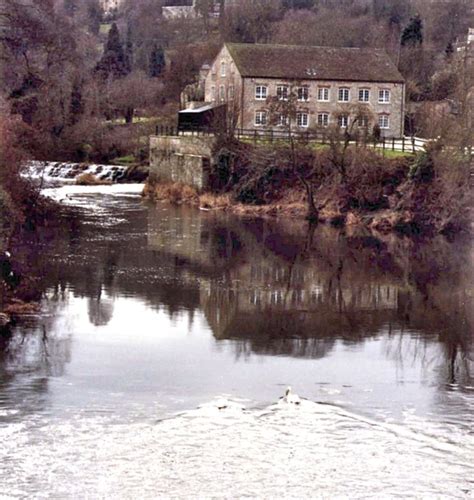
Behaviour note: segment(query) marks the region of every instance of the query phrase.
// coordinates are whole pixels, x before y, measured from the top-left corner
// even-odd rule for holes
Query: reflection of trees
[[[120,226],[75,225],[73,231],[29,247],[31,262],[35,262],[50,301],[66,300],[69,292],[87,298],[91,323],[104,325],[112,318],[114,297],[121,295],[139,296],[153,307],[166,309],[171,316],[185,309],[191,316],[198,308],[202,308],[217,341],[233,338],[237,354],[259,353],[317,358],[329,352],[338,339],[346,343],[360,342],[383,332],[395,333],[414,332],[423,340],[418,345],[441,341],[445,352],[443,380],[466,380],[471,378],[473,317],[472,270],[468,244],[451,244],[441,237],[425,243],[391,236],[379,239],[364,233],[347,233],[324,227],[310,228],[294,222],[240,219],[224,214],[203,212],[183,208],[151,208],[147,219],[141,211],[129,213],[127,222]]]

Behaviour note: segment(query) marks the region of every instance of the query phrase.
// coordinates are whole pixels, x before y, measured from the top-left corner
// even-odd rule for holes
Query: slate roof
[[[244,44],[226,43],[227,47],[242,77],[306,80],[326,80],[372,82],[403,83],[404,79],[385,51],[381,49],[327,47],[260,44]]]

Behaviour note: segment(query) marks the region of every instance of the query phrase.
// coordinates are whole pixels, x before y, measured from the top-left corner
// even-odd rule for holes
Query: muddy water
[[[9,498],[44,498],[263,497],[435,497],[470,498],[474,495],[473,260],[471,245],[438,239],[427,243],[389,238],[381,241],[367,235],[320,228],[310,232],[304,224],[235,218],[227,215],[166,206],[146,206],[134,187],[80,188],[69,186],[48,193],[72,207],[78,216],[61,234],[44,233],[14,249],[37,271],[43,291],[43,314],[19,325],[4,341],[0,357],[0,495]],[[298,407],[277,402],[288,384],[305,400]]]

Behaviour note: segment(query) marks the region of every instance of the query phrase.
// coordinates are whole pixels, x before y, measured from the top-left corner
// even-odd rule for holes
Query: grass
[[[379,147],[373,148],[374,147],[368,143],[367,147],[374,150],[377,153],[386,158],[392,159],[399,158],[404,158],[413,156],[413,153],[408,151],[402,152],[403,151],[392,150],[387,147],[385,150]],[[252,144],[260,146],[266,146],[266,147],[274,145],[278,147],[286,145],[287,141],[283,139],[276,139],[272,141],[264,138],[257,138],[257,140],[251,137],[246,137],[244,138],[240,138],[240,141],[248,144]],[[314,150],[323,150],[329,148],[329,145],[318,142],[313,141],[309,143],[310,148]]]
[[[108,34],[111,27],[111,24],[109,23],[101,23],[99,33],[102,35],[106,35]]]
[[[124,166],[128,166],[132,164],[136,163],[136,159],[134,155],[131,154],[129,155],[113,159],[113,163],[115,164]]]

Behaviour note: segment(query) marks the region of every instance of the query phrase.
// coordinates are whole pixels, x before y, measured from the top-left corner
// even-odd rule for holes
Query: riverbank
[[[152,172],[145,186],[144,195],[148,199],[195,206],[205,210],[224,210],[243,215],[258,216],[285,216],[311,220],[338,226],[362,226],[381,233],[397,232],[412,235],[454,234],[471,231],[471,218],[472,194],[469,188],[469,164],[465,158],[435,146],[412,157],[386,158],[375,152],[362,147],[349,147],[343,151],[340,145],[317,151],[306,146],[279,146],[271,148],[234,142],[215,146],[208,190],[201,192],[185,184],[161,182]]]

